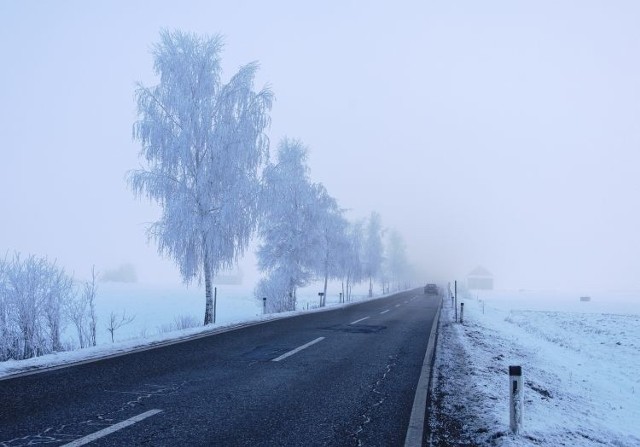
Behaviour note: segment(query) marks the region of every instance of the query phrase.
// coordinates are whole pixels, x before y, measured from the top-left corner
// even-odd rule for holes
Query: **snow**
[[[445,300],[442,308],[432,387],[433,403],[431,409],[432,445],[556,446],[560,445],[599,446],[640,446],[640,381],[640,293],[618,292],[591,296],[591,302],[579,302],[580,294],[534,291],[484,292],[458,296],[465,305],[464,324],[456,323],[450,300]],[[261,303],[253,297],[253,290],[239,286],[218,286],[217,320],[215,325],[168,332],[164,329],[178,316],[190,316],[200,322],[204,312],[204,291],[197,287],[164,287],[134,284],[101,283],[97,298],[98,323],[98,346],[81,350],[58,353],[27,360],[0,362],[0,378],[31,370],[58,366],[113,355],[271,319],[317,310],[319,284],[299,290],[300,311],[262,316]],[[509,434],[508,390],[508,365],[522,365],[525,388],[523,432],[517,436]],[[116,331],[116,343],[111,343],[105,324],[109,313],[123,311],[136,317],[133,322]],[[335,285],[327,298],[328,308],[340,306]],[[366,283],[362,290],[356,290],[356,302],[365,299]],[[66,337],[72,338],[73,334],[67,327]]]
[[[298,311],[262,315],[262,303],[254,298],[253,288],[245,286],[217,286],[217,316],[215,325],[203,326],[205,295],[202,287],[171,286],[122,283],[100,283],[96,299],[96,305],[98,317],[97,346],[83,349],[54,353],[21,361],[10,360],[0,363],[0,378],[44,368],[56,367],[122,354],[130,351],[145,349],[151,346],[228,330],[241,326],[279,318],[348,305],[339,303],[338,287],[334,284],[327,298],[327,307],[318,310],[318,291],[322,289],[321,285],[313,283],[310,287],[300,289],[298,297]],[[115,343],[112,343],[106,327],[111,312],[121,315],[123,311],[129,316],[135,316],[133,322],[115,331]],[[175,319],[182,316],[193,318],[199,326],[187,329],[171,330]],[[68,325],[62,337],[65,345],[74,343],[75,332]],[[353,302],[365,300],[365,286],[361,289],[354,289]]]
[[[483,291],[458,298],[465,304],[463,324],[454,322],[455,317],[451,302],[447,299],[443,302],[432,387],[433,402],[431,409],[432,445],[556,446],[560,445],[599,446],[640,446],[640,379],[637,373],[640,367],[640,293],[618,292],[591,295],[591,302],[580,302],[581,294],[540,291],[495,292]],[[509,431],[509,390],[508,369],[509,365],[522,365],[524,385],[524,420],[521,435],[512,435]]]

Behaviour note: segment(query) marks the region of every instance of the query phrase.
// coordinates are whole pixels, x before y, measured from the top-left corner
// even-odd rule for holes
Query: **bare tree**
[[[124,326],[130,323],[135,319],[135,315],[131,316],[126,316],[126,312],[124,311],[119,316],[112,311],[109,318],[109,323],[107,329],[111,335],[112,343],[114,342],[114,335],[115,331]]]
[[[96,346],[97,341],[96,340],[97,318],[95,306],[95,301],[97,289],[97,274],[95,270],[95,264],[91,270],[92,275],[90,281],[85,282],[83,292],[83,299],[88,308],[88,341],[91,346]]]

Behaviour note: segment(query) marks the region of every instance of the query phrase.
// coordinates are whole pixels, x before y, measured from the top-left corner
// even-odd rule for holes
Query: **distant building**
[[[213,281],[215,285],[242,285],[243,281],[243,274],[242,270],[238,267],[231,270],[227,270],[220,272],[215,276]]]
[[[482,267],[478,266],[472,271],[467,275],[467,285],[468,289],[483,290],[493,290],[493,275],[489,271]]]

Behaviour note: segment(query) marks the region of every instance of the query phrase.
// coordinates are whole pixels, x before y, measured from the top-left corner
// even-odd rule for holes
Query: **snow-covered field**
[[[606,293],[591,296],[591,302],[580,302],[580,294],[529,291],[491,292],[467,294],[458,300],[465,303],[464,324],[456,323],[451,301],[446,300],[443,305],[432,386],[433,404],[430,423],[433,429],[432,446],[465,445],[528,446],[640,446],[640,297],[640,293]],[[523,430],[519,436],[511,435],[509,429],[509,390],[508,369],[510,365],[522,365],[525,393]]]

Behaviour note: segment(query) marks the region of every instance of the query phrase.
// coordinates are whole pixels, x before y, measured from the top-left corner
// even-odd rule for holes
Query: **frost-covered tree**
[[[266,277],[261,279],[256,286],[255,295],[259,300],[266,298],[266,311],[270,313],[279,312],[283,312],[295,309],[295,297],[291,290],[290,283],[290,279],[285,271],[274,270]]]
[[[400,233],[395,230],[391,230],[388,234],[385,260],[385,264],[388,271],[389,280],[395,282],[396,288],[399,290],[405,287],[406,284],[410,277],[409,264],[406,253],[406,245]]]
[[[310,181],[306,162],[307,150],[299,140],[283,139],[278,148],[278,161],[274,164],[270,164],[265,168],[263,178],[263,217],[260,224],[259,233],[262,240],[257,252],[259,269],[271,277],[277,277],[276,284],[286,284],[286,291],[277,297],[266,297],[270,300],[286,297],[286,306],[279,306],[284,310],[295,310],[297,288],[305,286],[315,273],[322,253],[322,236],[318,220],[318,203],[315,189]]]
[[[30,256],[23,260],[17,253],[10,262],[3,261],[0,274],[0,315],[4,329],[0,329],[4,340],[2,344],[4,351],[0,356],[7,358],[22,359],[32,357],[63,349],[60,337],[65,321],[62,309],[71,298],[73,281],[62,269],[46,259]]]
[[[51,349],[54,352],[62,351],[61,334],[63,329],[64,319],[63,311],[67,304],[71,299],[73,295],[73,279],[66,274],[64,270],[59,268],[54,264],[46,265],[42,273],[43,313],[46,323],[46,327]]]
[[[13,343],[16,338],[16,335],[10,323],[10,303],[8,298],[9,284],[9,272],[8,274],[9,265],[5,259],[0,259],[0,361],[3,361],[13,357],[12,348]]]
[[[257,222],[257,205],[260,187],[258,172],[268,157],[268,140],[264,132],[270,122],[269,113],[274,98],[268,88],[254,92],[253,83],[258,63],[245,64],[225,85],[221,80],[220,56],[222,45],[221,37],[202,37],[188,33],[162,31],[160,43],[154,47],[154,69],[161,79],[155,87],[138,86],[136,91],[138,119],[134,126],[134,138],[142,144],[141,156],[147,166],[130,173],[129,182],[135,194],[159,202],[163,214],[149,229],[149,235],[157,241],[159,252],[172,258],[178,265],[185,282],[204,279],[206,300],[204,324],[211,324],[213,315],[212,278],[220,269],[232,267],[247,247]]]
[[[96,335],[97,319],[95,307],[95,300],[97,288],[96,279],[98,278],[94,267],[93,266],[91,280],[84,282],[81,288],[69,301],[66,306],[66,315],[75,328],[80,348],[96,345]]]
[[[364,279],[364,267],[363,263],[364,243],[364,222],[359,221],[350,224],[346,230],[347,244],[346,251],[342,253],[341,260],[341,267],[343,279],[343,295],[347,301],[350,301],[352,286],[360,282]]]
[[[316,219],[321,235],[321,251],[316,259],[319,261],[318,270],[319,275],[324,281],[323,293],[320,306],[324,306],[326,302],[328,279],[341,279],[345,266],[345,257],[348,250],[349,244],[347,237],[347,231],[348,223],[334,198],[330,196],[322,184],[314,184],[316,207]]]
[[[364,248],[363,261],[365,274],[369,281],[369,297],[373,296],[373,281],[380,273],[383,261],[383,247],[382,236],[383,230],[380,215],[376,212],[372,212],[367,222],[366,233],[364,244]]]

